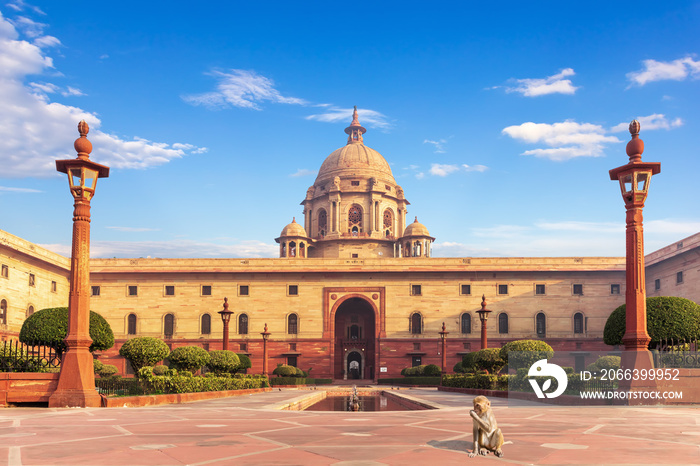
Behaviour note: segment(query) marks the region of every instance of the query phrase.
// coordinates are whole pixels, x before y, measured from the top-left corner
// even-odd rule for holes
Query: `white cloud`
[[[419,179],[423,179],[425,177],[425,173],[423,172],[418,172],[417,174],[416,172],[415,178],[421,180]]]
[[[79,89],[69,87],[64,90],[52,83],[40,82],[25,83],[27,75],[39,75],[53,68],[53,61],[36,45],[21,39],[15,27],[0,14],[0,104],[0,177],[16,178],[25,177],[44,177],[56,175],[55,160],[61,158],[74,158],[73,141],[78,137],[77,123],[84,118],[91,127],[89,138],[95,146],[91,158],[97,162],[106,164],[114,168],[144,168],[163,164],[175,158],[207,150],[190,145],[157,143],[140,138],[130,140],[100,131],[101,121],[95,114],[83,109],[51,101],[47,95],[59,92],[69,95],[79,95]]]
[[[575,75],[573,68],[566,68],[559,73],[543,79],[517,79],[513,80],[518,84],[516,87],[507,87],[506,92],[511,93],[516,92],[528,97],[533,97],[551,94],[574,94],[578,87],[573,86],[571,80],[563,78]]]
[[[444,177],[460,169],[459,165],[439,164],[431,164],[431,169],[430,167],[429,173],[432,175]]]
[[[588,123],[578,123],[574,121],[568,120],[564,122],[551,124],[527,122],[520,125],[503,128],[502,133],[526,143],[543,143],[551,148],[527,150],[521,155],[532,155],[556,161],[562,161],[577,157],[598,157],[603,155],[603,149],[607,143],[621,142],[617,137],[605,135],[606,131],[602,126]]]
[[[44,191],[33,189],[28,188],[24,188],[8,187],[0,186],[0,191],[12,192],[25,193],[40,193]]]
[[[353,112],[353,108],[341,108],[334,106],[329,106],[324,113],[311,115],[304,117],[308,120],[313,120],[334,123],[338,122],[351,123]],[[358,119],[362,125],[383,129],[387,129],[391,126],[386,116],[381,113],[374,110],[360,108],[358,111]]]
[[[61,45],[60,40],[53,36],[42,36],[37,38],[32,42],[36,45],[41,48],[46,48],[57,47]]]
[[[141,232],[160,231],[160,229],[149,228],[141,227],[126,227],[112,226],[108,226],[105,228],[110,229],[122,232]]]
[[[22,11],[26,9],[30,9],[36,13],[43,15],[47,14],[38,7],[34,6],[27,3],[22,0],[15,0],[6,4],[6,6],[16,11]]]
[[[31,38],[37,38],[43,35],[43,30],[47,25],[43,23],[36,22],[29,18],[25,17],[18,17],[13,20],[9,20],[15,27],[23,32],[27,36]]]
[[[184,101],[194,105],[202,105],[212,108],[227,108],[232,106],[260,110],[259,103],[267,101],[274,103],[304,105],[308,104],[304,99],[283,96],[274,86],[274,81],[251,70],[232,69],[226,72],[216,70],[206,74],[213,76],[218,79],[216,91],[202,94],[188,95],[182,97]]]
[[[273,258],[279,256],[279,246],[258,241],[242,241],[232,244],[187,240],[173,240],[169,241],[146,241],[136,242],[114,241],[91,241],[91,258],[139,258],[143,257],[166,258],[213,258],[218,257],[227,258]],[[40,246],[57,253],[68,257],[71,252],[71,244],[40,244]]]
[[[700,61],[696,61],[689,56],[668,62],[662,62],[651,59],[643,61],[644,69],[629,73],[625,76],[633,83],[630,86],[634,84],[642,86],[650,82],[665,80],[669,80],[682,81],[688,77],[697,78],[700,76]]]
[[[288,175],[291,177],[298,177],[316,175],[318,171],[306,169],[298,169],[295,173]]]
[[[424,144],[428,143],[433,145],[435,150],[433,151],[436,153],[445,153],[444,145],[448,142],[444,139],[441,139],[436,141],[434,140],[425,139],[423,142]]]
[[[647,116],[642,116],[635,118],[640,122],[641,130],[646,130],[644,131],[659,129],[664,129],[668,130],[672,128],[678,127],[683,125],[683,122],[681,118],[675,118],[674,120],[670,121],[666,118],[664,114],[654,114]],[[629,122],[622,122],[610,129],[610,132],[616,132],[627,131],[629,127]]]
[[[489,169],[488,168],[487,166],[481,165],[475,165],[471,166],[463,163],[462,167],[465,171],[470,172],[474,171],[479,172],[484,172]]]

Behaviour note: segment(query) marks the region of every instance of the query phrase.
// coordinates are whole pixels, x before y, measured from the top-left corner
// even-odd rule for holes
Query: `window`
[[[31,316],[34,312],[35,311],[34,306],[30,305],[29,304],[27,311],[27,317]]]
[[[620,293],[620,285],[618,284],[611,284],[610,293],[613,295],[619,295]]]
[[[100,292],[101,292],[100,286],[91,286],[91,296],[100,296]]]
[[[289,343],[289,351],[294,352],[298,351],[297,350],[297,343]]]
[[[287,357],[287,365],[294,367],[297,367],[297,356],[295,355],[290,355],[288,356]]]
[[[545,284],[536,284],[535,287],[535,294],[538,295],[545,295],[546,293],[546,288]]]
[[[57,283],[56,281],[52,281],[51,284],[51,292],[57,292]]]
[[[7,313],[8,305],[7,300],[3,299],[0,302],[0,324],[7,324]]]
[[[498,294],[501,295],[507,295],[508,293],[508,285],[506,284],[502,284],[498,285]]]
[[[238,333],[241,335],[247,335],[248,333],[248,316],[245,314],[240,314],[238,320]]]
[[[683,283],[683,272],[681,271],[676,273],[676,283],[679,284]]]
[[[543,338],[546,336],[546,318],[545,313],[541,312],[536,315],[536,332],[538,337]]]
[[[239,350],[243,352],[247,352],[248,349],[247,344],[248,343],[240,343],[239,348]]]
[[[655,279],[654,286],[656,291],[660,290],[661,286],[661,284],[660,279]]]
[[[350,207],[348,211],[348,232],[355,236],[356,236],[363,231],[362,213],[362,209],[359,205],[355,204]]]
[[[357,258],[360,256],[356,253],[352,253],[354,254],[351,254],[351,258]]]
[[[420,351],[421,347],[421,346],[420,342],[414,342],[413,345],[413,350],[416,351]]]
[[[211,334],[211,318],[210,314],[204,314],[201,318],[201,334],[207,335]]]
[[[573,284],[573,295],[583,295],[583,285],[581,284]]]
[[[165,296],[174,296],[175,294],[175,287],[172,285],[166,285],[165,288]]]
[[[239,288],[239,296],[249,296],[249,286],[247,285],[240,285]]]
[[[136,335],[137,331],[137,316],[134,314],[130,314],[128,315],[127,324],[127,334],[130,335]]]
[[[498,326],[500,335],[501,334],[507,334],[509,330],[508,325],[508,315],[505,313],[501,313],[499,316],[498,321]]]
[[[288,320],[287,333],[291,335],[296,335],[298,332],[298,316],[295,314],[291,314],[288,316]]]
[[[1,274],[2,278],[9,278],[9,268],[8,266],[3,264],[1,267]]]
[[[351,185],[354,186],[359,186],[360,184],[360,182],[358,181],[353,181],[355,180],[351,181]]]
[[[138,286],[133,285],[129,285],[131,286],[128,286],[128,296],[138,296]]]
[[[415,335],[421,334],[422,332],[422,316],[417,312],[416,312],[411,315],[410,322],[410,332]]]
[[[577,334],[583,334],[584,332],[584,318],[582,313],[578,312],[574,314],[574,333]]]
[[[422,293],[422,289],[421,285],[411,285],[411,295],[414,296],[420,296]]]
[[[291,296],[297,296],[298,294],[298,285],[289,285],[288,288],[288,295]]]
[[[412,356],[412,367],[415,367],[420,366],[422,361],[421,356]]]
[[[203,285],[201,289],[201,295],[204,296],[211,296],[212,294],[212,286],[210,285]]]
[[[460,294],[463,295],[471,295],[471,285],[467,284],[462,284],[460,287]]]
[[[169,313],[165,315],[164,320],[164,334],[166,338],[172,338],[174,334],[174,315]]]
[[[35,285],[35,275],[30,273],[29,276],[29,285],[30,287],[34,287]]]
[[[467,313],[463,313],[461,317],[461,333],[464,334],[470,334],[471,332],[471,315]]]
[[[327,214],[325,210],[321,209],[318,214],[318,235],[323,238],[326,234],[327,230]]]
[[[384,236],[389,237],[393,236],[393,226],[394,222],[393,217],[393,213],[390,209],[386,209],[383,214],[383,222]]]

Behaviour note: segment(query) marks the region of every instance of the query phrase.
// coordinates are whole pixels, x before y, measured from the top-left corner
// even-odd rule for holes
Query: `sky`
[[[91,160],[112,167],[109,178],[99,180],[92,204],[92,257],[277,257],[276,237],[293,218],[303,219],[301,203],[325,157],[344,144],[354,105],[366,130],[363,143],[383,154],[409,201],[408,219],[418,218],[436,238],[433,256],[625,256],[625,211],[618,184],[609,179],[609,170],[627,163],[628,123],[638,118],[646,148],[642,160],[661,163],[661,173],[653,178],[644,212],[646,253],[700,232],[696,184],[685,175],[700,172],[700,1],[582,2],[381,2],[350,4],[338,2],[211,2],[199,7],[190,2],[73,2],[0,0],[0,229],[65,255],[70,255],[72,201],[65,176],[55,171],[55,160],[76,157],[73,145],[81,118],[90,124]]]

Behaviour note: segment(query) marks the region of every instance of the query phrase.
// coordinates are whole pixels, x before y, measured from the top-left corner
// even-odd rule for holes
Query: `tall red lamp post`
[[[487,322],[489,314],[493,311],[486,309],[486,304],[485,295],[482,295],[481,309],[477,311],[478,315],[481,322],[481,349],[487,349]]]
[[[224,299],[223,310],[217,312],[220,314],[223,324],[223,339],[222,350],[229,350],[229,325],[232,313],[234,312],[229,310],[229,306],[226,296]]]
[[[263,375],[268,376],[268,353],[267,344],[269,337],[271,333],[268,330],[267,324],[265,322],[264,330],[261,334],[263,341]]]
[[[447,329],[446,328],[444,321],[442,324],[442,329],[439,333],[441,338],[442,346],[442,374],[446,374],[446,337],[449,332],[445,330]]]
[[[74,143],[74,147],[78,154],[76,159],[62,160],[55,161],[57,170],[68,175],[70,191],[74,199],[73,227],[70,280],[68,329],[65,341],[67,349],[63,355],[57,388],[49,400],[49,407],[100,407],[101,399],[95,388],[93,358],[89,350],[92,341],[89,332],[90,302],[90,271],[89,267],[90,247],[90,202],[95,193],[97,179],[109,177],[109,167],[98,164],[88,160],[93,144],[87,139],[88,125],[83,119],[78,125],[80,136]]]
[[[646,315],[646,301],[643,236],[643,216],[642,212],[648,192],[651,177],[660,172],[660,163],[650,162],[642,162],[642,154],[644,150],[644,143],[639,137],[640,123],[634,119],[629,126],[631,138],[626,147],[626,152],[629,157],[629,163],[609,171],[610,179],[619,181],[626,210],[626,330],[622,340],[626,355],[621,362],[628,368],[652,368],[652,361],[648,346],[651,339],[647,332]]]

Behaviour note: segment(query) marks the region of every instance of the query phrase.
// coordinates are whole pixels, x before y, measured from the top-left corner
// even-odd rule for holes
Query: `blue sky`
[[[408,214],[425,224],[436,239],[435,256],[624,256],[624,207],[617,184],[609,180],[608,170],[627,163],[628,122],[640,118],[645,161],[661,162],[661,174],[654,177],[644,213],[647,252],[700,231],[696,185],[686,174],[700,173],[698,150],[700,130],[700,2],[587,2],[470,4],[466,2],[379,2],[353,5],[337,2],[210,2],[200,8],[189,2],[33,2],[5,0],[0,9],[0,229],[69,255],[72,204],[66,180],[55,171],[54,159],[76,157],[72,147],[82,117],[91,125],[92,159],[111,166],[111,177],[100,181],[93,203],[92,254],[98,257],[275,257],[278,250],[274,239],[293,216],[302,218],[300,203],[325,157],[344,143],[353,105],[357,105],[367,144],[385,156],[411,204]]]

